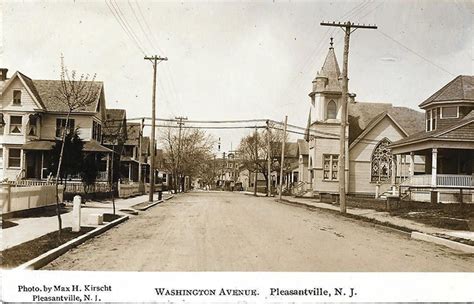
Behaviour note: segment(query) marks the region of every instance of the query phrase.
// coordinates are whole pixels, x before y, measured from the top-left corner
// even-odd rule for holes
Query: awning
[[[35,150],[48,151],[52,149],[55,144],[55,142],[53,141],[46,141],[38,140],[36,141],[31,141],[26,143],[22,145],[22,149],[25,150]]]
[[[84,143],[83,151],[86,152],[95,152],[110,153],[114,152],[110,149],[106,148],[106,147],[101,145],[95,141],[88,141]]]

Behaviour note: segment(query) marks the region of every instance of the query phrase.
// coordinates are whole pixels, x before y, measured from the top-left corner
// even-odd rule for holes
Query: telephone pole
[[[154,176],[155,148],[155,124],[156,106],[155,102],[156,92],[156,81],[157,65],[158,61],[166,61],[169,59],[166,57],[156,56],[145,56],[144,59],[149,60],[153,63],[153,78],[152,101],[152,126],[150,140],[151,154],[150,163],[151,161],[150,168],[150,181],[149,198],[149,202],[153,202],[154,188],[154,183],[155,181]]]
[[[283,180],[283,171],[285,155],[286,136],[287,126],[287,116],[285,116],[284,129],[284,131],[282,141],[282,151],[281,155],[280,172],[280,182],[279,189],[280,187],[279,196],[279,200],[283,199],[282,198]]]
[[[271,195],[271,156],[272,158],[271,151],[271,142],[270,125],[269,120],[266,120],[267,140],[267,151],[268,149],[267,156],[267,196],[270,197]]]
[[[338,22],[339,23],[333,22],[332,23],[326,22],[321,22],[322,27],[323,26],[341,27],[345,33],[344,46],[342,81],[342,98],[341,117],[340,140],[339,170],[339,194],[340,210],[342,213],[346,213],[346,140],[347,113],[348,93],[348,60],[350,36],[352,32],[360,28],[363,29],[377,29],[377,26],[373,25],[358,24],[354,24],[349,21],[344,23]]]
[[[181,117],[175,117],[176,120],[178,120],[177,124],[179,125],[178,138],[178,146],[177,165],[177,175],[180,174],[179,170],[180,166],[180,162],[181,146],[181,137],[182,127],[184,124],[183,120],[189,120],[187,119],[189,118],[180,116]],[[177,188],[178,190],[181,183],[181,180],[179,180],[179,183]]]
[[[255,143],[255,168],[254,187],[254,196],[257,196],[257,191],[258,173],[258,136],[257,127],[255,127],[254,139]]]

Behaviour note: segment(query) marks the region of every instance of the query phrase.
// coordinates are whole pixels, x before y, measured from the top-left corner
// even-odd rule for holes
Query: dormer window
[[[459,118],[459,107],[457,106],[444,106],[442,107],[441,108],[441,114],[440,118],[443,119],[455,118]]]
[[[336,119],[337,113],[337,109],[336,104],[334,100],[332,100],[328,102],[327,107],[327,119]]]
[[[21,92],[22,94],[21,90],[13,90],[13,104],[16,105],[21,105]]]

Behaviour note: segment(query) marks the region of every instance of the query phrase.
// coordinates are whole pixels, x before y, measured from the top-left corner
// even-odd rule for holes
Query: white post
[[[415,163],[414,158],[414,152],[410,152],[410,156],[409,171],[409,176],[412,177],[414,176],[414,167]]]
[[[73,197],[73,208],[72,217],[73,221],[72,226],[72,231],[75,232],[79,232],[81,228],[81,203],[82,199],[81,196],[77,195]]]
[[[438,152],[437,148],[433,148],[432,151],[432,176],[431,185],[432,187],[436,187],[437,185],[437,152]]]
[[[377,199],[379,197],[380,193],[380,184],[377,183],[375,191],[375,198]]]

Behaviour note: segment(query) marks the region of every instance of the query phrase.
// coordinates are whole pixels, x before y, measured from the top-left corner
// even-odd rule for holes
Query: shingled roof
[[[298,148],[299,152],[299,154],[304,155],[308,155],[309,153],[309,146],[307,141],[303,139],[297,139]]]
[[[34,84],[32,79],[22,73],[18,71],[18,75],[22,78],[25,83],[34,96],[34,97],[40,104],[43,108],[46,108]]]
[[[474,110],[473,110],[463,118],[454,124],[445,126],[434,131],[429,132],[423,131],[418,132],[411,135],[406,138],[393,143],[392,145],[395,146],[403,145],[424,140],[428,140],[437,138],[441,138],[443,134],[444,134],[450,130],[453,130],[470,123],[474,123]],[[467,134],[457,134],[457,137],[453,137],[450,139],[455,139],[464,140],[469,139],[474,140],[474,133],[470,132]]]
[[[38,96],[45,107],[47,111],[56,112],[67,112],[68,108],[66,104],[60,101],[59,94],[62,84],[61,80],[32,80],[30,79],[37,91]],[[97,108],[103,86],[103,83],[99,81],[93,81],[95,82],[88,81],[86,85],[91,85],[92,90],[96,93],[97,97],[95,101],[84,108],[76,110],[76,112],[95,112]]]
[[[474,76],[460,75],[444,86],[419,105],[420,108],[424,108],[434,103],[442,103],[452,101],[474,101]]]
[[[327,91],[334,91],[338,92],[342,90],[341,85],[339,79],[341,74],[333,47],[331,46],[329,50],[323,65],[321,69],[316,78],[320,77],[324,77],[328,78],[328,82],[326,88]]]
[[[392,108],[392,104],[388,103],[377,103],[359,102],[354,103],[349,103],[348,106],[349,138],[349,145],[364,131],[371,121],[377,117],[384,112]]]
[[[139,144],[140,128],[140,123],[128,123],[127,126],[127,139],[125,143],[125,145],[137,145]]]
[[[125,129],[126,127],[126,122],[124,126],[122,122],[126,121],[126,112],[124,109],[106,109],[106,119],[103,126],[102,130],[104,142],[106,144],[113,144],[117,136],[122,135],[124,141],[126,135]]]

